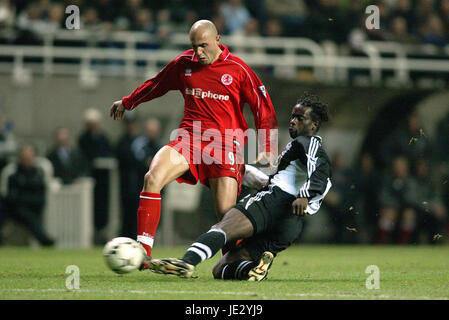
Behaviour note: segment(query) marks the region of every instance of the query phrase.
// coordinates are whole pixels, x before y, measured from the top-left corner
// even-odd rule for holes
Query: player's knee
[[[162,182],[163,181],[161,176],[154,170],[150,170],[145,174],[144,179],[144,187],[145,191],[159,193],[162,188],[163,187]]]

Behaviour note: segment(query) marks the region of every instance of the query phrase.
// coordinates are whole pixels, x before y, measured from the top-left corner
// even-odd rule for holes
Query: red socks
[[[161,211],[161,195],[158,193],[151,193],[143,191],[140,194],[140,198],[139,207],[137,213],[137,240],[144,247],[146,251],[148,256],[151,256],[155,233],[160,219]]]

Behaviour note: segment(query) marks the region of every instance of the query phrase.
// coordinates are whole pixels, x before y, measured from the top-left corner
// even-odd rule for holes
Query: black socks
[[[189,248],[182,259],[184,261],[194,266],[205,260],[210,258],[216,254],[226,243],[226,235],[223,230],[219,229],[211,228],[208,232],[201,235]]]

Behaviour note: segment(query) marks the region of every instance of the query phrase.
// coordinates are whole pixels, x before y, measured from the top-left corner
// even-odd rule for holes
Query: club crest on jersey
[[[190,69],[186,69],[185,72],[185,76],[191,76],[192,74],[192,70]]]
[[[264,86],[265,85],[261,85],[260,87],[259,85],[259,88],[265,97],[267,96],[266,90]]]
[[[221,82],[225,85],[229,85],[231,84],[233,80],[232,76],[228,74],[223,74],[221,78]]]

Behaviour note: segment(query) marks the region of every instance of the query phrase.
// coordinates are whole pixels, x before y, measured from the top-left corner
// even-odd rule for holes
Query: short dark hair
[[[322,123],[329,120],[328,109],[328,105],[319,101],[319,97],[315,95],[306,92],[297,100],[297,104],[302,106],[311,108],[311,117],[313,121],[318,123],[317,130],[318,131]]]

